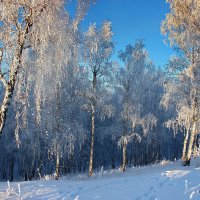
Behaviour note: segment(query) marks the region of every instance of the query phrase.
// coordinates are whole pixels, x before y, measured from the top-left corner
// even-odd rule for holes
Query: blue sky
[[[172,49],[168,46],[166,46],[163,42],[164,37],[160,34],[160,26],[161,22],[165,17],[166,13],[169,12],[169,7],[164,0],[97,0],[96,4],[91,6],[83,22],[83,27],[87,27],[90,24],[96,22],[97,26],[101,25],[103,20],[110,20],[112,23],[114,35],[113,39],[115,43],[116,53],[121,49],[125,49],[125,46],[130,43],[133,44],[138,39],[143,38],[151,59],[157,66],[159,65],[164,66],[169,58],[173,53]]]

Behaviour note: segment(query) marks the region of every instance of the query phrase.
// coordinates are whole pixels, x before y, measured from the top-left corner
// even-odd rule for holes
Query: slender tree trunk
[[[3,101],[0,107],[0,136],[1,136],[3,128],[4,128],[6,119],[7,113],[10,103],[11,100],[13,95],[14,89],[15,84],[18,72],[19,67],[21,63],[21,59],[22,53],[23,45],[19,47],[21,50],[19,52],[15,53],[16,59],[15,57],[11,67],[10,68],[9,81],[6,80],[3,76],[1,72],[0,73],[0,80],[3,84],[5,90],[4,95]]]
[[[122,143],[123,141],[122,148],[122,163],[121,170],[124,172],[126,169],[126,153],[127,141],[126,143],[124,138],[123,140]],[[124,129],[123,136],[125,137],[127,135],[128,131],[127,124],[125,120],[124,122]]]
[[[92,109],[91,124],[91,137],[90,150],[90,154],[89,169],[89,176],[92,176],[93,172],[93,160],[94,144],[95,128],[95,104],[96,88],[97,77],[97,73],[95,70],[93,73],[93,92],[94,98],[93,96],[91,108]]]
[[[192,106],[193,112],[193,117],[192,121],[193,120],[191,133],[190,138],[188,150],[187,159],[189,162],[191,158],[191,156],[193,152],[194,143],[197,132],[197,123],[199,119],[198,118],[198,98],[197,100],[198,94],[198,88],[195,88],[194,94],[194,98]]]
[[[56,89],[57,89],[56,94],[57,105],[56,112],[56,136],[57,140],[56,149],[55,148],[56,152],[56,177],[54,177],[58,180],[60,176],[60,155],[61,147],[59,145],[61,141],[58,141],[62,138],[60,138],[61,130],[61,95],[60,97],[61,91],[61,85],[58,83],[57,82]]]
[[[13,154],[10,159],[9,168],[9,180],[12,182],[14,178],[14,166],[15,160]]]
[[[94,143],[95,127],[95,110],[93,104],[92,107],[92,120],[91,135],[91,139],[90,150],[90,154],[89,169],[89,176],[92,176],[93,170],[93,159]]]
[[[186,130],[186,135],[185,135],[183,147],[182,158],[183,161],[186,160],[187,156],[187,146],[189,135],[189,129]]]
[[[123,148],[122,146],[123,150],[123,157],[122,168],[121,168],[123,172],[126,170],[126,148],[127,146],[125,142],[123,142]]]
[[[196,126],[196,122],[193,122],[192,131],[191,132],[189,144],[187,158],[188,162],[191,158],[191,157],[193,150],[194,143],[196,132],[197,127]]]
[[[56,149],[56,177],[54,177],[58,180],[60,176],[60,156],[58,147],[58,143]]]
[[[5,93],[4,98],[2,104],[0,108],[0,132],[1,134],[5,124],[7,111],[10,104],[10,99],[12,98],[13,90],[15,88],[10,87],[10,85],[6,84],[5,87]]]
[[[194,151],[193,155],[194,153],[194,158],[196,158],[198,153],[198,149],[197,145],[198,141],[198,135],[196,133],[194,141],[194,148],[193,153]]]
[[[115,169],[115,161],[116,159],[114,145],[112,141],[112,148],[111,157],[112,169]]]

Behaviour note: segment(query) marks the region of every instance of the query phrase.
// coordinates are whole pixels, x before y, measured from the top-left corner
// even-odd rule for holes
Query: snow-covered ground
[[[93,178],[89,178],[85,175],[79,175],[62,178],[61,180],[46,180],[22,182],[16,182],[10,183],[9,187],[7,182],[0,182],[0,199],[13,199],[11,200],[20,199],[51,200],[57,199],[58,200],[91,200],[95,199],[110,200],[186,200],[191,199],[196,200],[200,199],[200,158],[191,161],[191,167],[182,167],[180,162],[171,163],[169,162],[162,162],[155,165],[144,167],[130,168],[124,173],[119,172],[119,170],[111,171],[102,171],[94,174]]]

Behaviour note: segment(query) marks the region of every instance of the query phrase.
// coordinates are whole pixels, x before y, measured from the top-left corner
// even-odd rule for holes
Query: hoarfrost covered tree
[[[4,87],[4,98],[0,110],[0,132],[2,135],[2,130],[4,126],[6,118],[6,114],[12,97],[16,81],[17,76],[20,69],[26,67],[22,65],[23,55],[24,49],[32,47],[31,48],[38,52],[42,58],[45,50],[49,41],[50,31],[50,27],[54,22],[54,17],[59,11],[64,9],[65,0],[41,0],[27,1],[21,0],[17,1],[7,0],[2,0],[0,6],[0,18],[1,24],[0,28],[1,44],[1,59],[0,63],[1,65],[0,80]],[[73,23],[74,29],[77,29],[79,24],[86,13],[89,6],[93,1],[91,0],[79,0],[77,3],[77,11]]]
[[[200,61],[200,40],[199,42],[200,32],[199,24],[200,16],[200,2],[197,0],[187,0],[183,1],[179,0],[169,0],[167,1],[170,5],[170,13],[168,13],[165,20],[163,21],[161,29],[162,33],[166,35],[169,40],[171,45],[177,47],[182,56],[179,58],[173,58],[169,63],[171,72],[176,74],[171,82],[167,82],[165,85],[166,92],[163,98],[163,103],[167,106],[169,105],[171,100],[174,100],[175,106],[176,104],[177,116],[166,124],[174,128],[184,128],[186,132],[183,150],[182,158],[185,162],[189,162],[195,145],[195,139],[200,130],[200,104],[199,100],[200,94],[200,69],[199,65]],[[176,92],[177,98],[173,98]]]
[[[1,105],[0,112],[0,132],[2,135],[2,130],[4,126],[6,118],[7,111],[13,94],[17,76],[19,72],[22,67],[22,62],[24,49],[31,45],[32,48],[42,51],[42,49],[45,49],[45,38],[48,34],[48,31],[44,31],[48,27],[52,20],[54,16],[54,12],[62,5],[63,1],[59,0],[55,1],[44,1],[40,0],[28,1],[21,0],[17,1],[6,0],[2,0],[0,6],[0,17],[1,25],[0,29],[1,39],[1,66],[0,79],[3,84],[4,88],[4,96],[3,101]]]
[[[106,95],[106,91],[109,87],[109,78],[111,78],[112,64],[109,60],[113,52],[113,48],[114,48],[112,40],[112,35],[113,35],[110,21],[105,21],[103,24],[101,29],[98,29],[95,24],[90,26],[88,30],[85,34],[84,41],[84,50],[83,56],[85,63],[85,68],[87,68],[89,77],[91,83],[87,92],[85,96],[88,101],[87,106],[86,104],[87,109],[91,114],[91,132],[90,151],[89,172],[89,176],[91,176],[93,172],[93,159],[95,132],[95,115],[97,115],[97,110],[100,110],[100,112],[103,117],[107,116],[111,116],[112,112],[112,106],[106,105],[105,101]],[[104,85],[104,90],[103,88]]]
[[[62,155],[69,149],[73,149],[73,144],[75,133],[85,132],[76,121],[69,120],[71,114],[70,109],[77,106],[72,103],[71,97],[67,96],[70,88],[66,86],[73,84],[75,80],[74,76],[78,76],[78,66],[79,30],[79,25],[92,1],[88,0],[77,1],[76,12],[74,19],[70,17],[64,6],[64,1],[38,1],[18,1],[15,3],[11,1],[4,1],[1,5],[3,10],[1,31],[2,41],[2,50],[1,59],[2,74],[1,81],[9,81],[4,87],[10,90],[10,84],[12,84],[11,90],[8,98],[4,97],[6,105],[10,104],[11,98],[14,93],[14,109],[16,114],[16,122],[15,137],[21,161],[20,166],[24,170],[26,180],[31,179],[34,175],[37,169],[41,170],[44,162],[48,163],[44,154],[49,151],[52,158],[56,158],[55,169],[57,179],[61,172],[60,168]],[[75,91],[78,86],[74,83],[74,87],[70,89]],[[73,126],[74,130],[67,131]],[[70,106],[64,106],[70,102]],[[16,91],[14,92],[14,86],[16,86]]]
[[[57,179],[64,174],[75,172],[85,172],[89,166],[89,175],[92,175],[93,170],[101,167],[114,168],[121,165],[123,156],[122,170],[126,169],[126,164],[130,166],[151,163],[164,158],[171,159],[178,154],[172,147],[182,142],[178,134],[174,140],[173,133],[161,124],[173,114],[174,110],[164,113],[158,104],[164,87],[156,82],[162,82],[163,72],[157,69],[149,61],[142,42],[138,42],[133,46],[128,46],[125,52],[121,52],[120,56],[125,66],[119,69],[119,64],[110,63],[113,48],[111,23],[106,21],[100,29],[93,24],[85,34],[80,31],[80,23],[86,13],[88,8],[93,1],[89,0],[67,1],[42,0],[22,1],[1,1],[1,10],[3,4],[6,9],[12,7],[9,14],[1,13],[0,27],[1,31],[0,54],[1,70],[3,78],[0,80],[9,82],[11,74],[17,71],[15,79],[15,88],[12,92],[13,98],[9,98],[10,107],[7,113],[6,123],[0,143],[0,166],[0,178],[4,180],[23,179],[27,180],[42,178],[49,175]],[[19,47],[17,37],[20,31],[24,33],[26,22],[25,18],[29,16],[29,8],[34,11],[30,20],[30,26],[24,40],[19,39],[24,42],[19,62],[15,56],[14,51]],[[187,83],[191,83],[190,78],[183,82],[170,76],[169,79],[180,84],[180,88],[185,89]],[[76,5],[73,18],[70,14],[65,3]],[[4,92],[6,88],[2,83],[3,89],[0,98],[4,98]],[[189,65],[187,59],[184,63],[184,70]],[[123,148],[123,155],[118,147],[117,142]],[[7,24],[7,18],[14,20]],[[19,30],[13,22],[18,22]],[[16,59],[15,67],[10,68]],[[135,138],[142,141],[139,144]]]
[[[139,142],[141,139],[141,129],[146,135],[150,128],[152,128],[156,123],[156,119],[152,113],[142,116],[141,98],[143,91],[143,83],[144,83],[147,64],[147,53],[145,49],[144,50],[144,45],[142,41],[137,41],[134,46],[130,45],[127,46],[125,51],[120,51],[119,56],[125,65],[121,70],[120,77],[119,78],[120,82],[119,86],[122,106],[120,115],[120,119],[122,135],[118,143],[122,147],[123,155],[122,168],[121,166],[122,171],[125,171],[126,165],[126,150],[128,143],[132,141],[135,137]]]

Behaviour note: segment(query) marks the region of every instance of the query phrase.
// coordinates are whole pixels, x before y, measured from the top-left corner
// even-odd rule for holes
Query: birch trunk
[[[32,13],[31,14],[27,19],[27,22],[25,27],[23,31],[22,30],[22,26],[18,31],[18,38],[17,43],[18,47],[15,50],[13,62],[10,67],[9,79],[7,82],[3,76],[2,72],[0,70],[0,81],[2,82],[5,89],[5,92],[3,101],[0,107],[0,136],[1,138],[3,127],[4,129],[7,114],[8,108],[13,95],[15,85],[19,69],[21,65],[22,53],[23,53],[24,45],[26,38],[27,34],[28,34],[30,29],[32,25],[31,21]],[[4,57],[1,57],[1,62],[3,58]]]
[[[190,160],[191,158],[191,156],[193,152],[194,143],[197,132],[197,128],[198,116],[198,99],[197,101],[198,94],[198,90],[199,89],[195,88],[194,98],[192,107],[193,111],[192,126],[192,128],[190,138],[189,145],[188,149],[187,160]]]
[[[188,160],[192,159],[191,158],[191,157],[193,150],[194,143],[196,132],[197,127],[196,126],[196,122],[193,122],[193,125],[190,138],[188,150],[187,159]]]
[[[9,87],[11,86],[7,84],[3,86],[5,87],[5,93],[4,98],[2,104],[0,108],[0,134],[2,133],[3,127],[4,129],[7,113],[7,111],[10,104],[10,100],[12,97],[13,91],[12,87]]]
[[[122,167],[122,171],[125,172],[126,168],[126,144],[127,143],[123,142],[123,160]]]
[[[58,181],[60,174],[60,158],[58,146],[57,145],[56,156],[56,177],[55,177]]]
[[[93,160],[94,144],[95,128],[95,96],[94,98],[93,96],[91,108],[92,109],[91,124],[91,137],[90,150],[90,154],[89,169],[89,176],[92,176],[93,172]],[[96,85],[97,77],[97,73],[95,70],[93,73],[93,89],[94,97],[96,94]]]
[[[19,67],[21,63],[22,50],[21,49],[18,54],[17,52],[16,54],[17,58],[15,60],[12,65],[10,69],[9,81],[6,81],[1,73],[0,79],[3,84],[5,91],[3,101],[0,108],[0,136],[1,136],[3,128],[4,128],[6,119],[7,113],[10,103],[11,100],[13,95],[15,85],[18,72]],[[20,47],[20,49],[24,48],[23,47],[23,43]]]
[[[18,58],[16,58],[12,65],[10,69],[9,81],[6,81],[2,74],[0,75],[0,79],[3,84],[5,92],[4,93],[4,97],[2,103],[0,107],[0,136],[2,135],[2,131],[5,125],[6,117],[7,117],[7,113],[10,103],[11,100],[13,95],[14,89],[15,84],[18,72],[19,66],[21,64],[21,60],[22,51],[20,51],[21,53],[17,53]],[[22,46],[19,48],[23,48],[23,44]]]
[[[187,157],[187,146],[189,135],[189,129],[186,130],[186,135],[184,139],[183,149],[182,156],[182,160],[185,160]]]
[[[93,105],[92,108],[92,121],[91,134],[91,138],[90,151],[90,155],[89,170],[89,176],[92,176],[93,172],[93,159],[94,143],[95,127],[95,110]]]
[[[60,97],[61,91],[61,87],[60,83],[57,83],[56,87],[57,91],[56,98],[57,102],[56,117],[56,137],[59,138],[60,138],[61,130],[61,95]],[[58,141],[57,145],[56,143],[56,177],[54,178],[59,179],[60,175],[60,149],[59,142],[61,141]],[[58,138],[57,140],[59,140]]]

